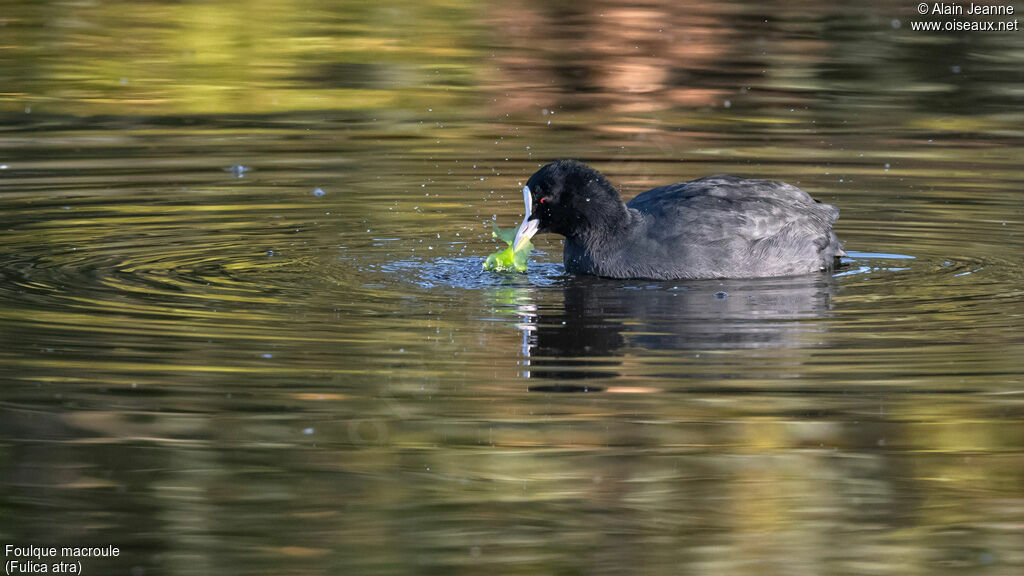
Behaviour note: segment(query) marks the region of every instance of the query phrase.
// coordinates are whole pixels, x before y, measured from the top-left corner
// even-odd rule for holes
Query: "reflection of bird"
[[[538,306],[535,321],[530,324],[524,354],[530,365],[529,379],[570,379],[614,378],[627,373],[635,375],[637,364],[645,365],[644,372],[683,378],[703,378],[713,374],[706,369],[688,374],[685,359],[699,359],[701,351],[776,349],[780,352],[772,355],[792,368],[813,352],[813,345],[827,325],[816,322],[801,322],[828,316],[836,284],[829,274],[783,278],[698,281],[675,283],[643,283],[586,277],[565,280],[562,305]],[[720,368],[734,371],[736,367],[727,360]]]
[[[806,192],[784,183],[727,176],[713,176],[648,190],[626,203],[599,172],[575,160],[562,160],[544,166],[530,178],[524,191],[527,214],[516,237],[515,246],[541,231],[565,235],[564,262],[568,272],[619,278],[677,279],[690,278],[744,278],[797,275],[832,269],[843,252],[831,227],[838,217],[838,208],[815,201]]]

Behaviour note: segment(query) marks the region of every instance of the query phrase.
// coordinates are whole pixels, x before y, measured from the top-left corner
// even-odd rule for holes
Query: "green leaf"
[[[526,273],[529,255],[534,246],[529,240],[518,250],[513,249],[512,245],[518,228],[501,229],[495,224],[492,233],[493,237],[503,241],[509,245],[506,249],[489,255],[483,265],[483,269],[501,272],[515,272]]]
[[[504,241],[511,247],[518,229],[516,228],[511,228],[503,229],[499,227],[494,222],[492,233],[492,237]]]

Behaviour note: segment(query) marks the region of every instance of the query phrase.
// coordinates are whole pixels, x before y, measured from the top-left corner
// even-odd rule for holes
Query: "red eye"
[[[539,201],[540,204],[543,204],[546,200],[547,199],[542,197]]]

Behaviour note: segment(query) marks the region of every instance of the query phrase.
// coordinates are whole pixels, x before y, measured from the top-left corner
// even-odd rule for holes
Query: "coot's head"
[[[548,232],[560,234],[567,237],[582,234],[607,225],[624,210],[619,194],[598,171],[576,160],[558,160],[544,166],[531,177],[523,189],[526,215],[517,233],[514,244],[517,248],[536,234]]]

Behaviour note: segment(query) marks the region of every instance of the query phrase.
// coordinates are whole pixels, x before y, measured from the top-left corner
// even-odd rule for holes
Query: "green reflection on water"
[[[902,3],[767,7],[751,3],[342,3],[266,2],[14,3],[2,13],[0,111],[0,535],[5,543],[121,545],[124,558],[88,565],[93,571],[162,573],[455,572],[547,573],[1020,574],[1024,484],[1022,247],[1021,35],[914,35]],[[566,155],[591,161],[628,195],[677,180],[724,172],[787,180],[842,208],[838,235],[857,256],[841,277],[671,284],[571,279],[562,274],[558,239],[540,237],[529,274],[510,279],[484,275],[479,264],[492,249],[491,220],[518,221],[522,184],[541,162]]]

